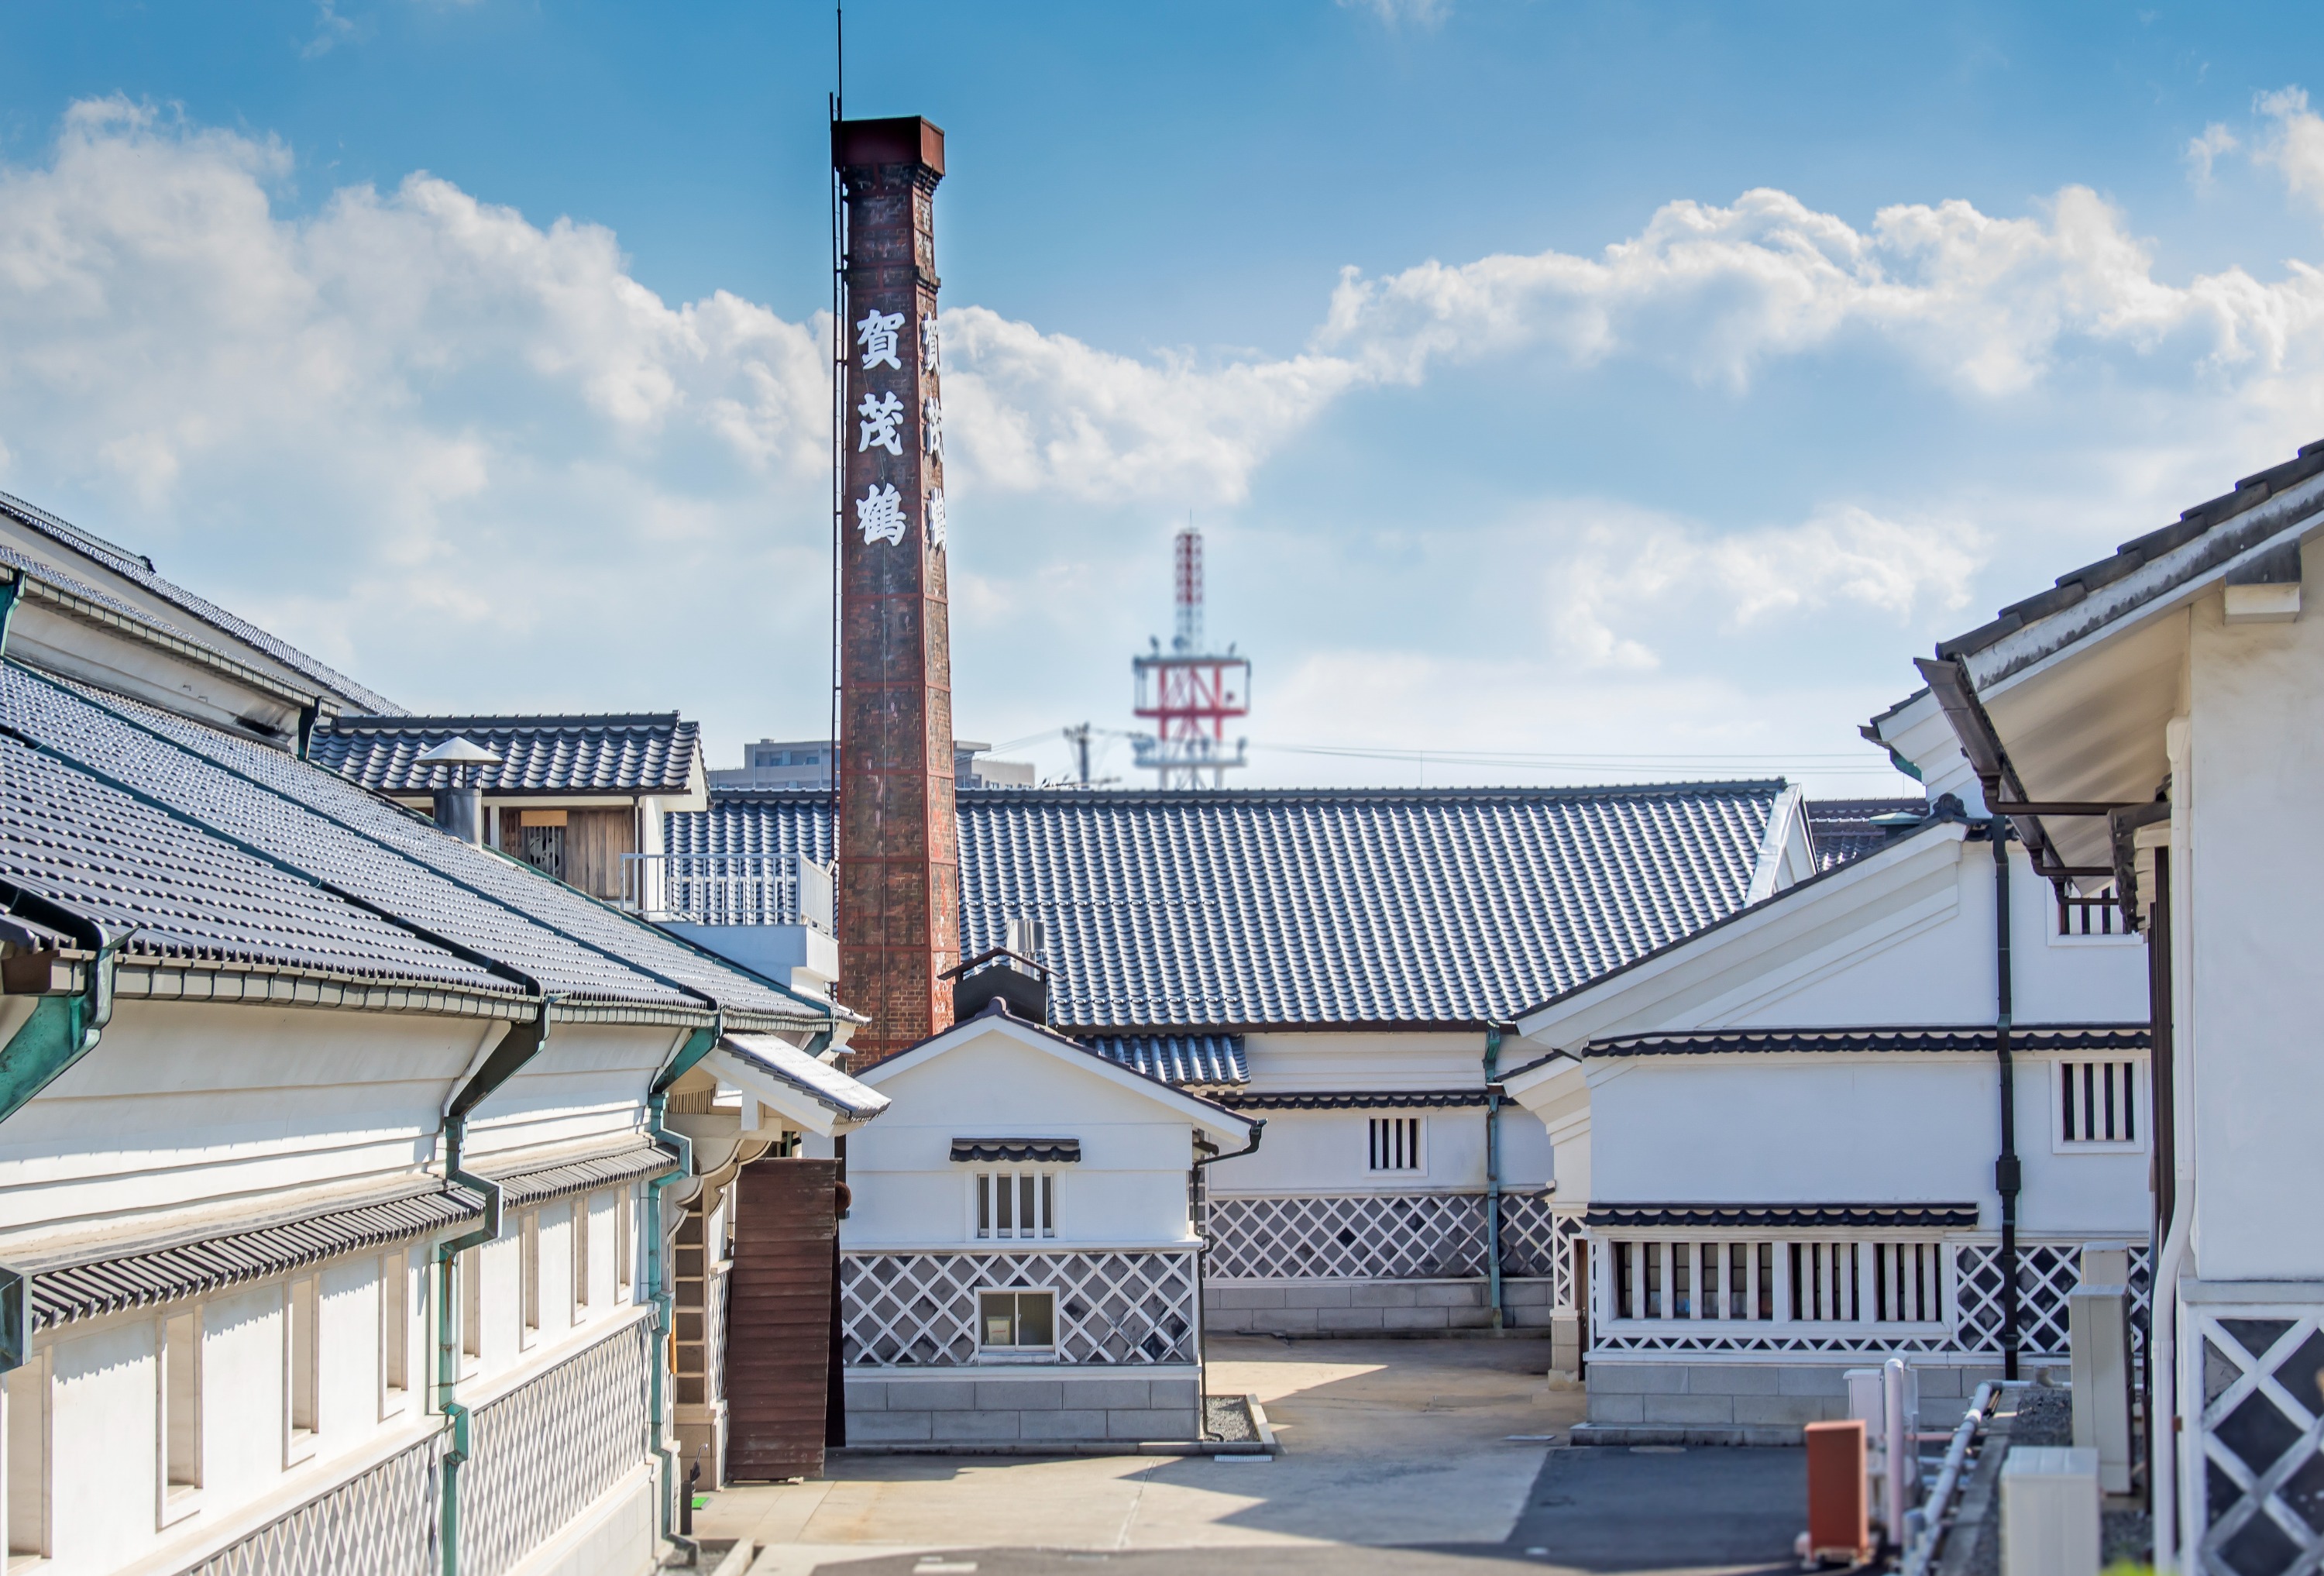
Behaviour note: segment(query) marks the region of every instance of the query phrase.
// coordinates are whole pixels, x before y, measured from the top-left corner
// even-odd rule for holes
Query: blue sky
[[[1909,657],[2324,432],[2324,127],[2306,101],[2312,30],[2290,8],[1554,5],[1462,0],[1091,6],[862,3],[849,10],[849,112],[928,115],[950,135],[938,239],[956,371],[949,385],[958,729],[1007,742],[1083,720],[1127,730],[1130,652],[1168,624],[1167,537],[1190,513],[1210,534],[1211,629],[1256,658],[1252,782],[1571,780],[1787,772],[1830,794],[1890,788],[1854,725],[1912,686]],[[281,629],[411,705],[448,709],[680,707],[706,723],[716,764],[749,738],[822,729],[828,588],[818,314],[827,303],[825,124],[831,13],[814,5],[646,7],[312,0],[279,5],[15,5],[0,20],[0,484],[152,554],[167,572]],[[1062,770],[1063,745],[1045,738],[1019,751]]]

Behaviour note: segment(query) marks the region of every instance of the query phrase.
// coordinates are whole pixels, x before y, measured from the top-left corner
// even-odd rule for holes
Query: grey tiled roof
[[[145,557],[134,555],[33,505],[0,492],[0,512],[44,536],[98,563],[205,624],[264,653],[346,703],[375,713],[392,714],[401,710],[395,704],[265,631],[161,577]]]
[[[1897,812],[1925,815],[1929,806],[1924,799],[1806,800],[1804,807],[1818,870],[1827,870],[1856,859],[1882,846],[1893,834],[1888,830],[1872,824],[1872,816]]]
[[[685,793],[699,751],[698,727],[673,714],[511,716],[342,716],[314,733],[309,759],[377,792],[414,793],[446,786],[447,767],[418,762],[421,753],[457,736],[500,754],[504,764],[480,771],[478,785],[494,794],[562,793]]]
[[[186,954],[299,963],[427,981],[506,986],[512,970],[558,996],[701,1011],[711,997],[735,1011],[811,1022],[821,1011],[520,863],[458,841],[340,778],[272,750],[124,699],[41,677],[12,664],[0,668],[1,755],[20,787],[0,836],[8,878],[112,924],[145,927],[138,942]]]
[[[2301,447],[2294,458],[2239,480],[2233,491],[2187,509],[2174,523],[2121,544],[2114,554],[2057,577],[2052,588],[2004,608],[1992,622],[1937,645],[1937,656],[1945,659],[1974,655],[2032,623],[2070,608],[2143,567],[2200,541],[2203,545],[2144,593],[2143,602],[2165,594],[2172,585],[2192,579],[2285,529],[2292,521],[2273,509],[2255,515],[2261,505],[2324,473],[2324,439]],[[2107,616],[2118,618],[2127,608],[2110,608]]]
[[[1248,1083],[1249,1074],[1242,1035],[1167,1035],[1094,1037],[1089,1043],[1099,1054],[1164,1082],[1178,1085],[1234,1085]]]
[[[724,1037],[722,1047],[844,1118],[865,1121],[886,1111],[892,1100],[834,1066],[774,1036],[741,1034]]]
[[[1782,784],[1765,781],[1595,788],[1167,792],[1065,789],[964,790],[958,795],[964,955],[1000,945],[1012,916],[1045,920],[1055,1021],[1079,1032],[1375,1024],[1475,1024],[1499,1019],[1738,910]],[[669,816],[669,850],[687,853],[801,852],[829,858],[829,809],[825,795],[719,795],[709,811]]]
[[[1582,1054],[1593,1057],[1632,1057],[1650,1055],[1815,1052],[1902,1052],[1996,1054],[1997,1028],[1989,1025],[1934,1028],[1728,1028],[1658,1032],[1591,1040]],[[2152,1039],[2147,1025],[2015,1025],[2011,1028],[2011,1041],[2015,1051],[2131,1051],[2147,1048]]]

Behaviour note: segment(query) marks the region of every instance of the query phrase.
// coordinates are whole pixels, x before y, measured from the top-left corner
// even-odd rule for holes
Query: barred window
[[[1052,1173],[1028,1170],[978,1173],[973,1177],[978,1239],[1019,1239],[1056,1237],[1056,1176]]]
[[[2060,1136],[2065,1144],[2134,1143],[2138,1140],[2136,1076],[2140,1063],[2126,1061],[2063,1061],[2059,1064]]]
[[[1422,1119],[1417,1117],[1373,1118],[1370,1121],[1369,1169],[1373,1172],[1417,1172],[1423,1169],[1422,1141]]]

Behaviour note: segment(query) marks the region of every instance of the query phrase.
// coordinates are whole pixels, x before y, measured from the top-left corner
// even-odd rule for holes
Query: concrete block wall
[[[1488,1284],[1480,1279],[1379,1281],[1314,1280],[1211,1284],[1204,1288],[1204,1323],[1210,1332],[1307,1336],[1444,1333],[1489,1327]],[[1503,1284],[1505,1314],[1508,1326],[1549,1330],[1553,1324],[1552,1284],[1546,1279],[1512,1279]]]
[[[1828,1364],[1788,1362],[1630,1362],[1592,1358],[1586,1371],[1588,1434],[1601,1442],[1799,1442],[1805,1423],[1847,1417],[1849,1405],[1843,1375],[1851,1369],[1877,1366],[1878,1359],[1868,1357]],[[1917,1365],[1924,1428],[1949,1424],[1980,1382],[2000,1378],[1999,1368]]]
[[[990,1369],[959,1368],[904,1374],[891,1369],[844,1381],[850,1446],[981,1446],[1038,1452],[1044,1444],[1191,1441],[1203,1436],[1199,1372],[1189,1366],[1151,1369],[1059,1368],[998,1373]]]

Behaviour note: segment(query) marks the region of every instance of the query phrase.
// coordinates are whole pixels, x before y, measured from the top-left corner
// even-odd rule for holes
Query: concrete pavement
[[[1214,1569],[1230,1549],[1261,1554],[1269,1570],[1448,1571],[1512,1560],[1541,1570],[1760,1570],[1786,1553],[1800,1516],[1800,1452],[1705,1451],[1675,1455],[1557,1449],[1529,1436],[1563,1435],[1582,1415],[1582,1394],[1545,1382],[1548,1343],[1531,1340],[1308,1341],[1215,1338],[1211,1343],[1211,1391],[1259,1394],[1286,1448],[1280,1459],[834,1456],[824,1481],[727,1488],[696,1516],[698,1533],[764,1544],[757,1575],[948,1576],[942,1567],[973,1563],[986,1576],[1038,1576],[1101,1562],[1155,1572]],[[1691,1563],[1655,1562],[1664,1548]]]

